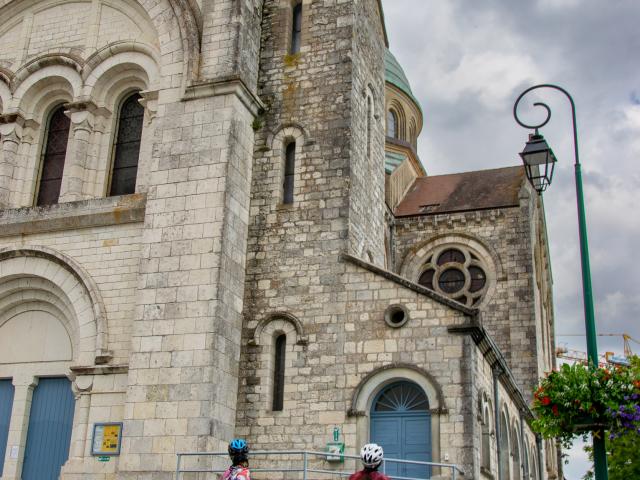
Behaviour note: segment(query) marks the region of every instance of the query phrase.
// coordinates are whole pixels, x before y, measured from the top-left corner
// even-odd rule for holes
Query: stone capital
[[[71,120],[73,132],[80,131],[92,132],[95,121],[94,115],[98,108],[96,104],[91,101],[78,101],[65,104],[66,109],[65,113]]]
[[[73,383],[73,387],[74,393],[78,394],[87,393],[91,392],[93,385],[93,375],[80,375],[75,378]]]
[[[8,113],[6,114],[0,115],[0,134],[2,137],[2,141],[8,141],[19,144],[22,137],[25,120],[23,116],[19,113]]]
[[[151,124],[156,117],[157,113],[158,105],[158,100],[159,92],[156,90],[148,90],[139,92],[142,98],[138,102],[144,107],[145,111],[145,121],[147,125]]]

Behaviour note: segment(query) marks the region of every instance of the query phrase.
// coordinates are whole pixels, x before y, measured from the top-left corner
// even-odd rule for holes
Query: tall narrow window
[[[111,196],[135,193],[136,180],[143,122],[144,110],[139,101],[140,95],[136,93],[128,97],[121,106],[118,121],[117,135],[114,147],[114,155],[110,191]]]
[[[65,115],[63,105],[53,111],[50,115],[45,136],[45,144],[42,151],[41,170],[37,195],[36,206],[58,204],[63,173],[70,127],[70,119]]]
[[[293,7],[292,16],[292,32],[291,39],[290,54],[294,54],[299,53],[301,44],[302,18],[302,2],[300,1]]]
[[[367,144],[367,156],[370,157],[371,155],[372,127],[373,109],[372,100],[371,96],[367,96],[367,134],[366,138]]]
[[[393,138],[398,138],[398,121],[397,114],[392,110],[387,111],[387,136]]]
[[[276,338],[275,343],[274,370],[273,393],[273,400],[272,411],[282,411],[283,409],[285,374],[285,362],[286,340],[286,334],[281,334]]]
[[[481,466],[489,472],[491,469],[491,453],[490,449],[491,433],[491,422],[489,404],[483,399],[482,406],[481,435],[482,433],[481,442]]]
[[[286,146],[285,153],[285,166],[284,171],[283,194],[283,204],[289,204],[293,203],[294,180],[295,166],[295,155],[296,143],[292,142]]]

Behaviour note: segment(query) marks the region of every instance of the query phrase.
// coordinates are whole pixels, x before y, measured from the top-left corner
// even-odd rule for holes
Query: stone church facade
[[[467,478],[542,479],[558,477],[556,446],[540,441],[531,430],[530,394],[537,378],[553,366],[553,322],[551,278],[542,206],[519,167],[428,177],[415,150],[424,115],[398,62],[389,51],[381,3],[375,0],[0,0],[0,478],[101,479],[161,480],[174,478],[177,452],[224,451],[230,437],[244,436],[255,450],[323,450],[337,425],[349,454],[368,441],[379,441],[391,456],[460,465]],[[103,463],[93,452],[94,426],[104,422],[123,423],[120,454]],[[433,478],[447,478],[448,469],[433,469]]]

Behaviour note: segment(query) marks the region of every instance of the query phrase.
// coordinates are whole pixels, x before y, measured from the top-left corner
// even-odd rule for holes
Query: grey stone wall
[[[534,245],[537,240],[532,235],[539,220],[539,211],[532,206],[529,196],[524,195],[520,207],[432,216],[396,218],[395,239],[397,260],[396,268],[401,269],[404,262],[420,248],[427,250],[434,241],[446,237],[462,242],[473,239],[485,246],[489,256],[484,260],[494,283],[480,307],[484,324],[503,352],[526,398],[531,399],[533,388],[539,377],[551,368],[547,360],[539,364],[539,352],[548,351],[549,347],[542,344],[550,340],[538,334],[540,320],[537,315],[536,295],[540,296],[534,278]],[[550,288],[548,282],[543,288]],[[414,282],[418,278],[409,278]]]

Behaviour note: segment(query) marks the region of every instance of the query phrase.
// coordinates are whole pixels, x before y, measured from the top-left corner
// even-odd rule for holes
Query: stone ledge
[[[74,374],[79,375],[100,375],[117,374],[121,374],[128,373],[128,365],[124,364],[119,365],[110,365],[82,366],[72,366],[70,369]]]
[[[0,237],[48,232],[133,223],[144,221],[146,202],[146,194],[133,194],[127,195],[61,203],[49,206],[35,207],[27,207],[15,209],[0,209]]]

